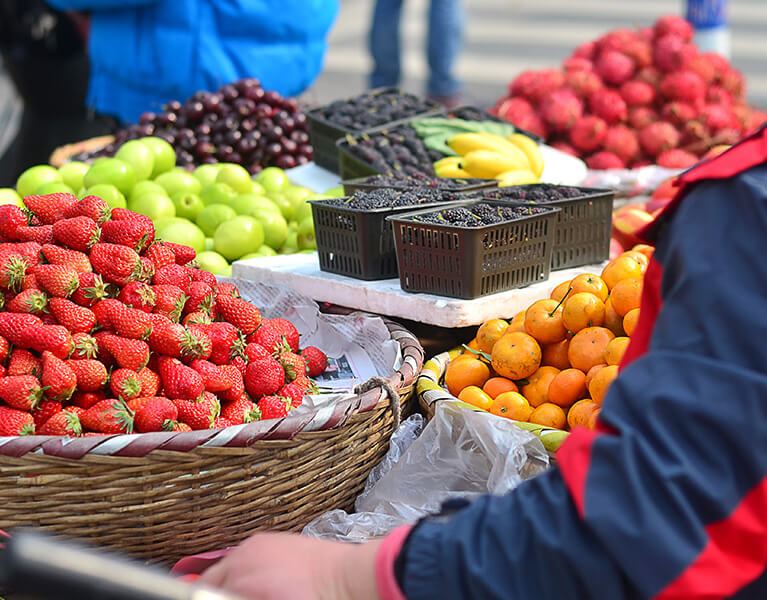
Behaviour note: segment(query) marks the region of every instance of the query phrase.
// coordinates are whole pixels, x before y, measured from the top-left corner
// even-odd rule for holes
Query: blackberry
[[[334,124],[343,126],[351,130],[358,130],[381,125],[385,123],[410,117],[434,109],[433,105],[427,103],[412,94],[403,94],[397,91],[388,91],[379,93],[366,93],[350,99],[332,102],[319,112],[324,119]]]

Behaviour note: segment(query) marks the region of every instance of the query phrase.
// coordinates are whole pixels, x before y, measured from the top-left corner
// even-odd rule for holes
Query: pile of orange
[[[619,364],[637,323],[644,275],[653,247],[639,245],[615,258],[606,265],[600,274],[586,273],[558,285],[547,299],[538,300],[510,320],[492,319],[482,324],[464,352],[449,363],[444,377],[447,390],[461,400],[497,415],[513,419],[566,430],[579,426],[593,428],[608,388],[617,375]]]

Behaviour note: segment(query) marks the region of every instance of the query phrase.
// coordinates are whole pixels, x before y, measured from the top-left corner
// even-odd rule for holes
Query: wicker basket
[[[49,164],[58,168],[67,162],[74,156],[83,152],[89,152],[101,149],[114,142],[114,136],[110,135],[105,135],[84,140],[62,146],[54,150],[49,159]]]
[[[396,323],[384,319],[392,338],[400,344],[404,361],[387,383],[309,415],[292,415],[283,419],[255,422],[236,429],[66,439],[40,436],[0,438],[0,528],[31,526],[115,549],[150,562],[170,564],[186,555],[234,545],[257,530],[298,530],[319,515],[333,509],[351,510],[369,472],[385,455],[394,426],[395,411],[385,386],[398,393],[402,419],[415,409],[413,386],[423,361],[423,350],[415,337]]]
[[[434,415],[437,403],[444,400],[460,401],[440,385],[449,362],[463,351],[460,347],[440,354],[425,363],[416,383],[416,391],[420,407],[427,419],[431,419]],[[566,438],[568,434],[566,431],[541,426],[532,423],[513,421],[515,425],[532,433],[539,438],[548,452],[553,454]],[[480,412],[482,410],[466,403],[461,403],[466,407]]]

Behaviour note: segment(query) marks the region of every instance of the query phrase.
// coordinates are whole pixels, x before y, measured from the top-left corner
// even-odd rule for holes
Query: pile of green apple
[[[112,207],[123,207],[148,216],[155,222],[156,238],[190,246],[196,250],[199,267],[218,275],[231,275],[231,262],[243,259],[316,250],[311,206],[307,200],[341,196],[343,189],[335,188],[323,194],[315,194],[308,188],[292,185],[284,171],[276,167],[267,167],[253,179],[244,167],[231,163],[204,164],[189,172],[177,167],[175,151],[169,143],[159,138],[147,137],[126,142],[112,158],[99,158],[90,165],[82,162],[69,162],[57,169],[47,165],[34,166],[21,173],[15,189],[0,189],[0,202],[22,205],[21,198],[28,195],[70,192],[81,198],[88,195],[100,196]]]

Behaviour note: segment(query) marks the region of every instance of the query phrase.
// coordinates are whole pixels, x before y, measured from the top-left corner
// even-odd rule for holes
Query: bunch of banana
[[[448,141],[449,147],[460,156],[443,158],[433,164],[437,177],[498,179],[501,186],[526,184],[538,182],[544,168],[543,156],[536,143],[528,137],[518,133],[514,133],[506,138],[489,133],[478,132],[457,134]]]

